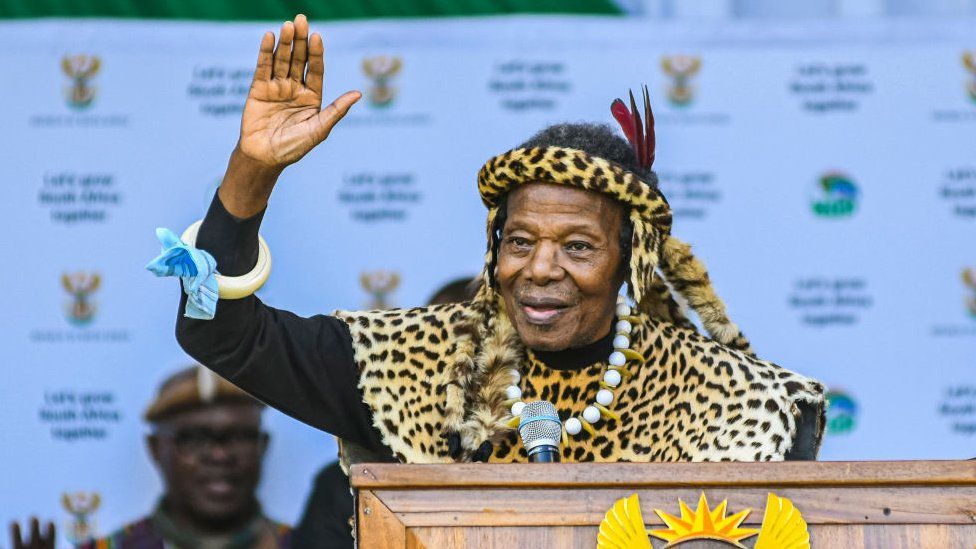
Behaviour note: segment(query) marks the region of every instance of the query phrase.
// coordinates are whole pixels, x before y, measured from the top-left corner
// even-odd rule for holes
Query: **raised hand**
[[[10,528],[12,549],[54,549],[55,545],[55,528],[52,522],[46,523],[44,534],[41,533],[40,524],[37,518],[32,518],[30,522],[30,537],[26,540],[22,539],[20,525],[16,522],[12,522]]]
[[[227,211],[238,217],[247,218],[264,209],[280,173],[288,165],[296,162],[327,137],[335,125],[362,96],[358,91],[346,92],[322,110],[322,99],[324,72],[324,47],[321,36],[314,32],[309,38],[307,21],[304,15],[298,15],[293,22],[284,22],[276,48],[274,33],[268,32],[262,38],[257,65],[242,117],[240,138],[229,163],[219,191],[220,198]]]
[[[304,15],[298,15],[293,22],[286,22],[282,25],[276,49],[274,33],[268,32],[262,38],[256,70],[243,113],[239,149],[247,156],[267,166],[281,168],[297,161],[327,137],[334,126],[362,95],[356,91],[347,92],[321,110],[324,73],[324,44],[318,32],[309,36],[308,21]]]

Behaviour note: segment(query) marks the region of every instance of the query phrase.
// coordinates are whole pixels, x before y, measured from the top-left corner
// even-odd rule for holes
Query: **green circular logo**
[[[848,433],[855,429],[858,409],[857,403],[850,395],[839,389],[833,389],[828,391],[826,396],[827,402],[827,412],[826,410],[827,424],[826,429],[827,433],[832,435]]]
[[[852,178],[842,172],[827,172],[818,179],[818,190],[812,202],[812,209],[815,214],[821,217],[834,218],[849,217],[855,212],[859,196],[859,190]]]

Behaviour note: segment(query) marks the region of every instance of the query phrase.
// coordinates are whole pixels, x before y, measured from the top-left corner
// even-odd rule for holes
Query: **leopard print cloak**
[[[597,392],[606,363],[597,363],[578,371],[551,370],[523,347],[504,313],[482,326],[477,302],[400,310],[336,313],[349,327],[354,343],[355,359],[360,372],[360,388],[374,415],[374,424],[396,460],[406,463],[443,463],[468,460],[486,440],[494,446],[491,462],[526,462],[516,431],[507,425],[511,418],[503,389],[512,382],[510,368],[519,370],[524,400],[543,399],[555,403],[562,419],[579,415]],[[802,403],[818,410],[816,443],[819,447],[823,424],[823,387],[817,382],[704,337],[693,330],[642,315],[633,336],[633,345],[647,360],[642,364],[632,360],[609,408],[619,419],[604,419],[595,425],[596,437],[583,432],[562,442],[563,461],[755,461],[782,460],[793,444]],[[459,361],[474,368],[468,388],[458,395],[451,390],[459,387],[456,372]],[[445,434],[455,429],[463,433],[463,454],[453,457]],[[450,416],[452,398],[461,398],[465,414],[458,419]]]

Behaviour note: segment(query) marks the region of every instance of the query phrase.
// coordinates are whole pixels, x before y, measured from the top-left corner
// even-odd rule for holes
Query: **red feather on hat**
[[[651,168],[655,159],[655,152],[656,142],[654,130],[654,120],[649,98],[648,87],[643,85],[644,114],[643,121],[632,92],[629,93],[630,108],[619,98],[614,100],[611,105],[611,113],[620,126],[633,149],[640,165],[647,170]]]

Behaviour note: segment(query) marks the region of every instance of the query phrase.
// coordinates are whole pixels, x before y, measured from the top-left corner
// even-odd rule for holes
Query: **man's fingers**
[[[287,78],[289,65],[290,65],[292,44],[294,36],[294,26],[292,22],[288,21],[283,24],[280,32],[278,44],[274,54],[273,78]]]
[[[322,141],[328,136],[332,129],[347,113],[352,106],[361,98],[362,94],[358,91],[350,91],[342,95],[324,109],[318,115],[318,126],[320,135],[316,136],[318,141]]]
[[[15,521],[10,524],[11,539],[12,547],[14,549],[23,549],[23,540],[21,536],[22,535],[19,523]]]
[[[55,549],[56,531],[55,526],[53,522],[47,522],[44,534],[45,538],[45,542],[44,546],[51,549]]]
[[[270,31],[265,33],[261,41],[256,70],[253,78],[254,81],[265,80],[269,80],[272,75],[272,68],[275,40],[274,34]]]
[[[308,71],[306,77],[306,86],[314,92],[321,98],[323,91],[324,65],[324,45],[321,36],[317,33],[313,33],[309,41],[308,48]]]
[[[301,84],[304,80],[309,25],[306,18],[303,14],[299,14],[295,19],[294,24],[295,34],[288,77]]]
[[[334,109],[335,120],[333,124],[346,115],[349,110],[362,96],[361,92],[354,90],[345,93],[335,100],[327,109],[330,108]]]
[[[30,536],[29,545],[32,547],[36,547],[40,544],[41,538],[39,521],[36,517],[32,517],[30,523],[30,528],[31,532]]]

